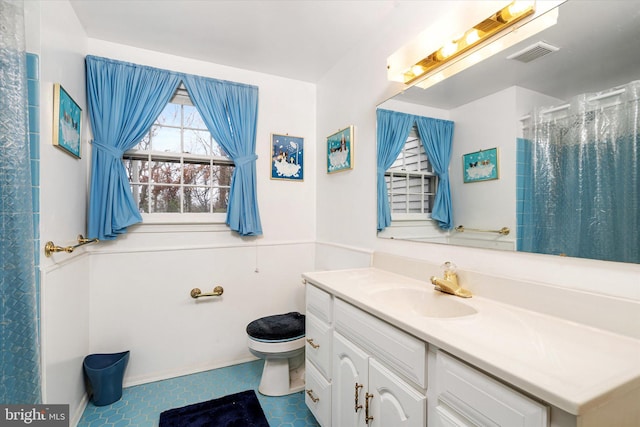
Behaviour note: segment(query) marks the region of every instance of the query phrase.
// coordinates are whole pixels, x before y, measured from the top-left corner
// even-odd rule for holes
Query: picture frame
[[[498,148],[490,148],[492,149],[482,150],[462,155],[463,175],[463,179],[464,183],[471,183],[499,179],[499,167]]]
[[[304,138],[285,134],[281,134],[271,133],[271,179],[279,180],[300,181],[304,181]]]
[[[331,173],[349,170],[353,168],[354,129],[355,128],[351,125],[327,137],[327,173]]]
[[[53,134],[53,145],[61,149],[67,153],[79,159],[81,158],[81,126],[82,110],[65,89],[58,83],[54,83],[54,90]]]

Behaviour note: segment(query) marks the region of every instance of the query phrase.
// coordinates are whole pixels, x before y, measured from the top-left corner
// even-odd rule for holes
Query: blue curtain
[[[235,165],[230,188],[226,222],[231,229],[244,236],[261,235],[262,231],[256,192],[256,163],[257,155],[255,154],[258,105],[258,87],[190,75],[185,75],[184,82],[194,104],[214,138],[231,158]]]
[[[110,241],[126,231],[127,226],[143,221],[132,196],[125,168],[121,160],[123,153],[137,144],[149,129],[171,98],[180,82],[184,82],[195,105],[213,136],[235,163],[235,167],[230,190],[226,221],[230,228],[242,235],[261,235],[262,231],[257,202],[256,187],[256,134],[258,103],[258,87],[178,73],[99,57],[87,56],[87,93],[91,123],[94,134],[88,236]]]
[[[398,156],[405,144],[414,122],[414,116],[390,110],[378,109],[377,112],[377,227],[378,231],[382,231],[391,224],[391,211],[389,203],[387,188],[384,174],[392,165]]]
[[[640,149],[640,80],[623,86],[625,91],[616,98],[608,96],[598,102],[599,94],[583,94],[571,100],[569,108],[553,115],[545,113],[546,107],[533,112],[531,121],[525,130],[525,140],[519,141],[523,150],[519,173],[523,191],[518,218],[520,235],[518,249],[523,251],[625,262],[640,263]]]
[[[23,2],[0,0],[0,85],[0,333],[0,404],[37,404],[41,399],[39,342],[36,299],[37,293],[34,266],[34,238],[28,124],[26,61]]]
[[[428,158],[435,172],[438,176],[438,186],[431,215],[432,219],[438,222],[440,229],[449,230],[453,228],[452,208],[449,178],[449,166],[452,149],[452,143],[454,123],[450,121],[417,116],[415,119],[417,125],[418,131]]]
[[[92,169],[88,226],[88,236],[105,240],[113,240],[120,234],[125,233],[128,226],[143,221],[132,195],[126,171],[122,161],[123,153],[137,144],[147,132],[173,95],[181,79],[179,74],[163,70],[87,55],[86,60],[88,107],[93,134]]]

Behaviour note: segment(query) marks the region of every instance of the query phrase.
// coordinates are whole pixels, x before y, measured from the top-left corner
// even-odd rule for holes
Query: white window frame
[[[123,161],[130,159],[150,162],[155,161],[172,161],[180,164],[182,171],[185,163],[197,163],[204,164],[208,163],[210,167],[217,165],[228,165],[233,166],[234,162],[229,158],[222,156],[201,155],[188,153],[168,152],[149,150],[132,149],[127,151],[123,154]],[[196,213],[188,212],[140,212],[144,224],[224,224],[227,216],[227,211],[223,212]],[[181,84],[168,104],[193,105],[185,88]],[[162,124],[158,125],[154,122],[154,126],[159,126],[166,128],[180,129],[181,147],[183,146],[184,130],[191,130],[201,131],[202,129],[185,126],[183,116],[180,121],[180,126]],[[203,187],[195,184],[184,184],[184,174],[180,173],[180,184],[170,184],[159,182],[157,185],[181,187]],[[136,182],[129,180],[130,185],[144,185],[149,192],[155,182]],[[180,209],[184,209],[184,192],[180,191]],[[225,185],[219,188],[230,188]],[[147,199],[151,201],[150,194]]]

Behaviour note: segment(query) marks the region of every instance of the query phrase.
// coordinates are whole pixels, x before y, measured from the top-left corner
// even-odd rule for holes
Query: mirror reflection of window
[[[407,220],[428,220],[433,207],[437,185],[437,178],[428,159],[415,125],[411,131],[403,148],[393,164],[385,173],[385,178],[391,209],[392,221]]]

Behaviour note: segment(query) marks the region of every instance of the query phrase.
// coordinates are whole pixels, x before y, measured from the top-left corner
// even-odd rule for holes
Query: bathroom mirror
[[[381,104],[379,108],[450,120],[455,123],[452,158],[449,167],[454,227],[463,226],[465,231],[442,232],[435,226],[408,221],[396,221],[388,228],[377,234],[381,237],[516,251],[517,246],[516,139],[523,137],[524,117],[536,108],[561,106],[580,94],[600,93],[640,79],[640,1],[584,1],[570,0],[557,7],[557,24],[425,89],[414,85]],[[499,164],[499,178],[490,181],[465,183],[463,161],[465,155],[497,148]],[[537,43],[537,49],[549,50],[546,45],[559,48],[528,62],[507,58],[526,51],[531,55]],[[509,228],[509,234],[497,233],[504,227]]]

